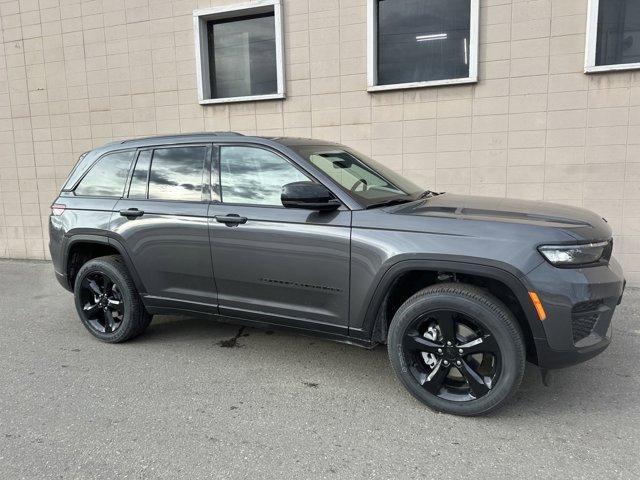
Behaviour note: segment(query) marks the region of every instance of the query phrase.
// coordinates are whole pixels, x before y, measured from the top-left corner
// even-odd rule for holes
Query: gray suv
[[[604,219],[585,209],[540,202],[467,196],[427,191],[347,146],[309,139],[252,137],[226,132],[137,139],[110,144],[82,155],[52,207],[50,222],[50,249],[57,280],[74,294],[79,318],[92,335],[105,342],[122,342],[142,333],[156,314],[178,314],[228,319],[243,325],[280,327],[371,348],[386,343],[394,372],[412,395],[434,409],[460,415],[481,415],[503,404],[519,387],[527,360],[545,369],[569,366],[600,354],[610,343],[612,316],[626,285],[619,265],[612,256],[612,230]]]

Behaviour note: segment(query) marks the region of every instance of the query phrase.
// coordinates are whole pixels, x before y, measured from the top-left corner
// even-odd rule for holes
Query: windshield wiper
[[[422,193],[416,198],[412,199],[400,198],[393,199],[382,202],[372,204],[367,206],[366,209],[376,208],[383,207],[392,206],[429,198],[440,195],[445,192],[436,192],[427,190]]]
[[[387,201],[371,204],[366,207],[366,209],[378,208],[383,207],[398,205],[406,203],[409,203],[416,200],[406,199],[393,199]]]
[[[445,192],[436,192],[428,190],[427,190],[420,194],[418,198],[421,199],[429,198],[435,196],[441,195],[441,194]]]

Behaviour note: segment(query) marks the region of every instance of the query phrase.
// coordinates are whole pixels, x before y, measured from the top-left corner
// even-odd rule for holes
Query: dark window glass
[[[119,152],[103,156],[96,164],[94,164],[75,189],[75,194],[81,196],[96,196],[119,197],[123,195],[125,184],[134,154],[133,150],[126,152]]]
[[[600,0],[599,5],[596,62],[596,66],[635,63],[640,63],[640,2],[636,0]]]
[[[211,91],[212,98],[221,98],[271,94],[277,93],[277,70],[274,13],[221,20],[208,21],[208,30],[210,61]]]
[[[249,147],[221,147],[220,165],[222,201],[228,203],[255,204],[281,206],[281,194],[282,186],[292,182],[310,180],[290,163],[281,157],[266,150]]]
[[[146,198],[147,194],[148,175],[151,158],[151,150],[140,151],[132,177],[131,184],[129,190],[129,198]]]
[[[378,40],[377,52],[378,60],[378,85],[384,85],[462,78],[469,77],[470,25],[471,0],[377,0]]]
[[[330,177],[346,191],[365,205],[370,205],[390,200],[402,199],[413,200],[423,190],[407,179],[362,154],[347,148],[337,148],[309,145],[291,146],[300,155],[308,160]]]
[[[75,166],[69,175],[62,190],[70,190],[75,185],[77,181],[82,175],[86,170],[86,166],[92,162],[89,156],[89,152],[85,152],[80,155],[77,162]]]
[[[210,181],[211,188],[210,193],[211,200],[214,202],[221,202],[221,189],[220,185],[219,164],[219,149],[214,147],[212,154],[213,156],[211,164]]]
[[[149,184],[148,199],[154,199],[193,201],[200,201],[202,197],[203,170],[206,147],[178,147],[175,148],[154,149],[149,178]]]

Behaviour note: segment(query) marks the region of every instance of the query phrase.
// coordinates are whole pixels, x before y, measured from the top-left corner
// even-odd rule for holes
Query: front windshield
[[[345,190],[367,207],[392,201],[408,201],[415,200],[423,190],[412,182],[375,161],[346,147],[301,145],[290,147],[329,176]]]

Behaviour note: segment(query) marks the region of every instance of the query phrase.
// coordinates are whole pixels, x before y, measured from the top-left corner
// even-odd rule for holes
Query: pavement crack
[[[218,346],[225,348],[240,348],[243,346],[237,341],[243,336],[248,336],[248,334],[243,334],[245,327],[243,326],[239,328],[239,329],[236,335],[229,339],[218,342]]]

